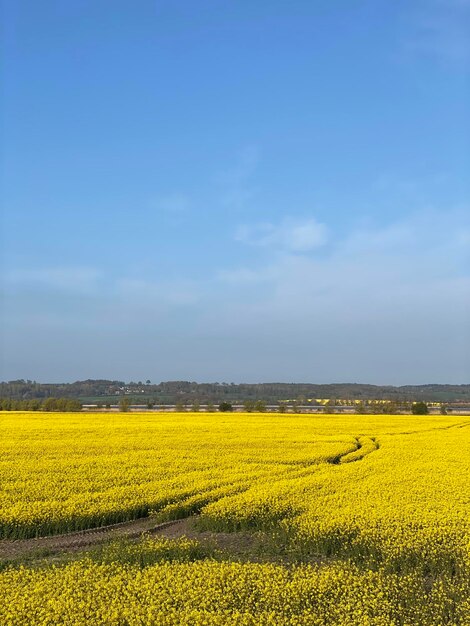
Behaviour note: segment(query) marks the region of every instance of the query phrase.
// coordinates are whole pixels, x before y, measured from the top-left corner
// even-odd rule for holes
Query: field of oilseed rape
[[[427,626],[470,625],[470,418],[446,416],[325,415],[164,413],[128,414],[61,414],[0,412],[0,546],[20,546],[31,537],[71,532],[151,515],[158,521],[191,517],[191,538],[154,535],[63,555],[4,561],[0,573],[0,626],[161,625],[312,625]],[[206,537],[241,537],[247,549],[234,552],[212,543]],[[258,537],[256,551],[246,537]]]

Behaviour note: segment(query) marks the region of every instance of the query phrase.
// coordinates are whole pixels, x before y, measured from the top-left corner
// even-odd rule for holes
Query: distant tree
[[[424,402],[417,402],[413,404],[411,408],[412,414],[417,415],[424,415],[429,413],[428,405]]]
[[[325,412],[329,413],[333,413],[335,412],[336,404],[336,400],[334,399],[330,399],[326,402],[325,407]]]
[[[194,412],[199,412],[200,410],[200,405],[199,401],[195,400],[192,405],[191,410]]]
[[[255,404],[255,411],[260,412],[265,412],[266,410],[266,402],[262,400],[257,400]]]
[[[178,412],[183,412],[185,411],[185,407],[183,403],[180,401],[175,404],[175,411]]]
[[[227,402],[221,402],[219,405],[218,410],[221,412],[229,412],[233,411],[233,407],[231,403]]]
[[[281,413],[285,413],[287,410],[287,406],[285,402],[279,402],[278,407],[278,412]]]
[[[111,404],[110,403],[106,403],[105,407],[106,409],[110,409],[111,408]]]
[[[382,412],[382,407],[379,401],[370,400],[367,404],[368,404],[368,412],[374,414],[378,414]]]
[[[298,402],[297,401],[293,401],[295,402],[292,402],[292,409],[293,413],[300,413],[300,406]]]
[[[150,410],[154,408],[154,402],[152,400],[148,400],[150,401],[147,401],[147,408]]]
[[[146,382],[147,385],[151,384],[151,383],[150,379],[147,379]]]
[[[358,414],[365,414],[366,412],[366,408],[363,402],[359,402],[355,404],[355,413]]]
[[[443,415],[446,415],[447,413],[447,408],[445,404],[441,403],[440,409],[440,413]]]
[[[82,406],[81,402],[75,399],[70,399],[66,401],[66,406],[64,410],[72,412],[80,411],[82,410]]]
[[[130,400],[127,398],[122,398],[119,403],[119,410],[122,412],[129,412],[130,408]]]
[[[255,410],[255,402],[252,400],[246,400],[244,403],[244,410],[247,412],[251,412]]]
[[[206,406],[206,411],[209,412],[214,412],[215,410],[215,404],[214,406],[213,402],[208,402]]]
[[[42,406],[42,410],[45,411],[55,411],[57,407],[57,402],[56,398],[55,398],[50,397],[43,401]]]

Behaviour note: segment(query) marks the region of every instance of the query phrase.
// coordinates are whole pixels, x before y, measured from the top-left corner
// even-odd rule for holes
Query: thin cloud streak
[[[240,227],[237,232],[235,238],[239,242],[258,247],[266,247],[302,253],[310,251],[325,244],[328,237],[326,226],[313,218],[302,220],[296,220],[291,218],[287,218],[277,225],[270,223],[263,223],[250,226],[245,225]]]

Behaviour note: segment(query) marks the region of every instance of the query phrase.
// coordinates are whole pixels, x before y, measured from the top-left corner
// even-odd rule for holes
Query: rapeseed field
[[[79,555],[64,562],[6,566],[0,574],[0,622],[1,626],[106,624],[121,625],[329,625],[470,625],[470,419],[460,416],[207,414],[201,413],[91,414],[0,413],[0,533],[3,541],[73,531],[151,515],[158,521],[193,516],[202,531],[263,533],[269,540],[273,558],[235,560],[226,555],[208,553],[193,539],[147,539],[118,550],[111,549],[97,557]]]

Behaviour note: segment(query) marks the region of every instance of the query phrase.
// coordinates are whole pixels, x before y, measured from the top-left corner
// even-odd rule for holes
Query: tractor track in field
[[[380,446],[375,437],[370,437],[362,435],[361,436],[355,437],[356,449],[336,457],[327,462],[334,465],[340,465],[348,463],[360,461],[373,452],[379,449]]]
[[[150,518],[144,518],[97,528],[57,535],[19,540],[0,540],[0,568],[28,563],[49,564],[66,562],[67,558],[74,554],[83,554],[108,542],[121,539],[135,541],[144,536],[164,537],[168,539],[178,539],[184,537],[198,540],[208,547],[228,553],[234,558],[256,560],[264,560],[258,553],[263,540],[258,533],[249,531],[219,532],[198,529],[194,522],[198,515],[194,514],[185,518],[158,523]]]
[[[145,517],[100,527],[93,528],[56,535],[14,540],[4,539],[0,541],[0,561],[13,559],[36,554],[52,554],[60,552],[72,552],[86,549],[115,539],[134,539],[139,537],[143,534],[163,534],[167,528],[180,524],[186,520],[174,520],[158,523],[150,517]]]

